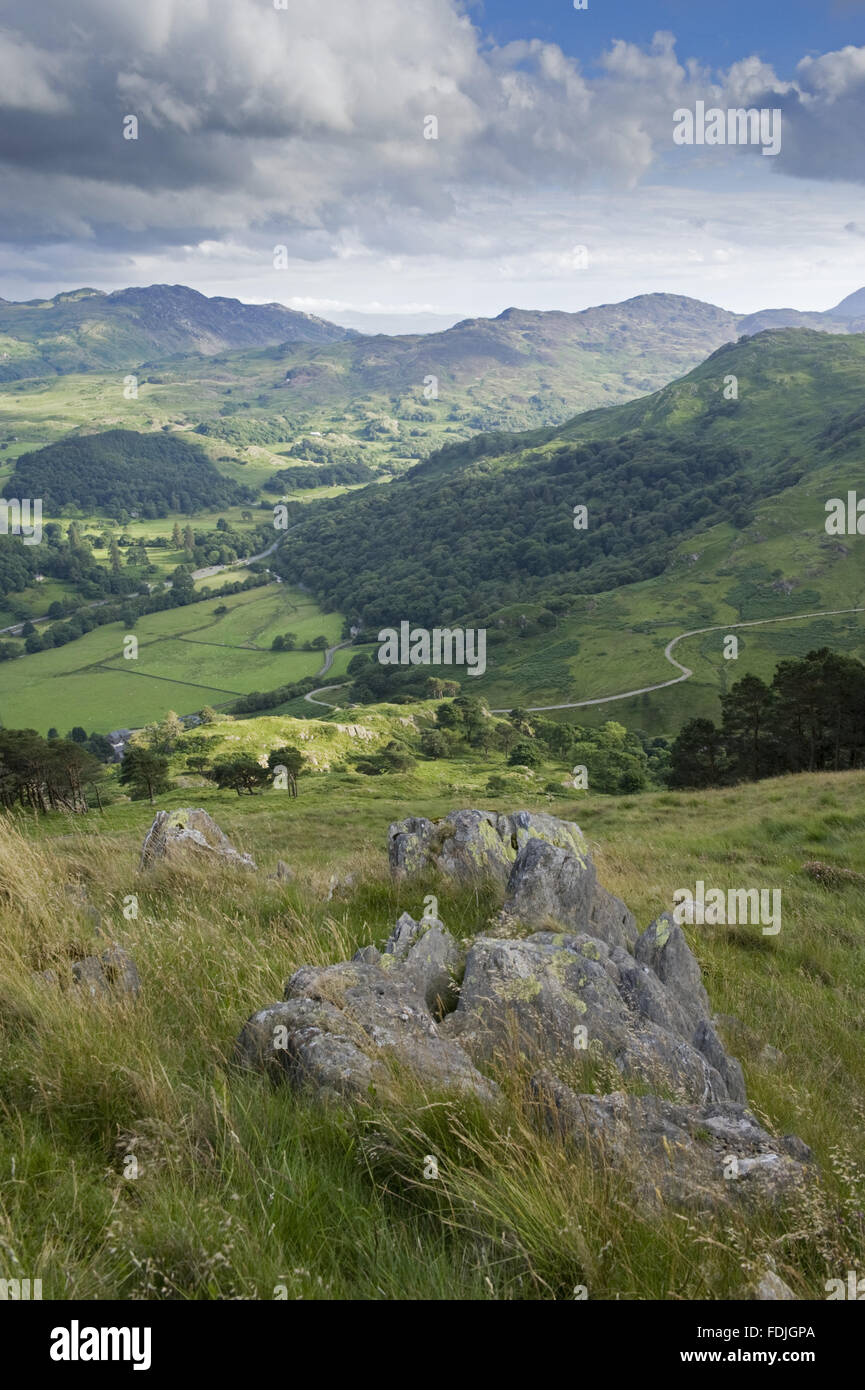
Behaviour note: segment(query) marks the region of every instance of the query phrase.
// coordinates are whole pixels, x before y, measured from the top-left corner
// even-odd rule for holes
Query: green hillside
[[[373,631],[405,620],[428,627],[457,623],[489,629],[487,672],[467,683],[497,708],[590,700],[672,680],[682,673],[663,657],[667,642],[690,630],[862,606],[865,601],[865,558],[855,539],[827,535],[825,502],[865,483],[862,461],[865,338],[786,329],[724,347],[682,380],[641,401],[578,417],[560,429],[475,439],[426,461],[404,481],[316,505],[277,560],[281,568]],[[674,730],[684,714],[716,713],[719,690],[749,669],[767,675],[778,656],[829,643],[862,653],[862,614],[752,627],[741,631],[738,662],[722,659],[723,632],[685,639],[674,655],[696,672],[693,680],[619,704],[581,712],[578,718],[616,718],[654,732]],[[572,509],[581,503],[590,509],[587,530],[574,530]],[[724,399],[725,382],[737,378],[739,399]]]

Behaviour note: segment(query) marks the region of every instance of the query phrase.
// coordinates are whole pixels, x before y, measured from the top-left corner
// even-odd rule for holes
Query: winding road
[[[673,648],[681,641],[691,636],[720,631],[726,632],[738,628],[795,621],[823,616],[833,616],[865,612],[865,606],[842,610],[827,610],[791,615],[783,617],[739,622],[686,631],[673,638],[664,649],[664,657],[683,674],[666,681],[609,696],[545,706],[527,707],[528,712],[536,712],[583,707],[609,703],[660,690],[692,678],[693,671],[672,657]],[[496,714],[507,714],[509,710],[497,709],[490,712]]]
[[[839,610],[824,610],[772,618],[725,624],[686,631],[673,638],[664,649],[664,657],[682,673],[666,681],[608,696],[550,705],[525,707],[528,712],[542,712],[606,704],[663,689],[690,679],[694,673],[675,658],[672,653],[677,644],[687,638],[712,632],[726,632],[739,628],[789,622],[825,616],[838,616],[865,612],[865,606]],[[314,697],[326,692],[342,688],[346,683],[315,689],[304,697],[309,702],[331,708],[339,707]],[[510,709],[492,709],[492,714],[508,714]],[[323,667],[319,674],[323,674],[328,667]]]

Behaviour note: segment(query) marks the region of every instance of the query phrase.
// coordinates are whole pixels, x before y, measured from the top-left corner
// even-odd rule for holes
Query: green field
[[[63,647],[18,658],[0,665],[0,717],[5,728],[32,727],[45,734],[52,725],[66,730],[76,724],[103,732],[119,727],[138,727],[173,710],[186,715],[208,704],[220,707],[253,690],[266,690],[316,674],[325,659],[321,651],[272,652],[269,647],[274,636],[294,631],[300,644],[322,634],[331,645],[339,641],[343,621],[338,614],[323,614],[312,599],[286,585],[275,584],[231,596],[149,615],[138,620],[133,633],[139,643],[137,659],[124,659],[123,644],[127,631],[121,623],[108,624]],[[339,651],[334,671],[344,670]],[[224,605],[229,612],[215,615],[214,609]]]

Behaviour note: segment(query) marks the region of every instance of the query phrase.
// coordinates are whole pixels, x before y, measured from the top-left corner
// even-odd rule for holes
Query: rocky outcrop
[[[479,1073],[461,1048],[442,1036],[426,999],[438,988],[443,957],[456,952],[456,945],[437,923],[398,955],[364,947],[353,961],[321,968],[301,967],[286,984],[284,1001],[257,1013],[244,1025],[235,1054],[242,1066],[263,1068],[275,1076],[283,1073],[296,1084],[309,1084],[322,1095],[368,1095],[370,1086],[385,1091],[396,1067],[409,1070],[422,1085],[471,1093],[490,1101],[497,1087]],[[433,932],[436,945],[424,950],[425,938]],[[437,945],[445,937],[444,949]]]
[[[588,857],[587,845],[578,826],[541,813],[518,812],[510,816],[475,810],[462,810],[451,813],[442,820],[434,821],[424,818],[410,818],[391,825],[388,834],[389,863],[395,876],[412,875],[429,869],[459,879],[487,876],[505,881],[518,852],[531,839],[541,839],[584,859]]]
[[[193,862],[221,864],[253,871],[257,868],[250,855],[239,852],[207,812],[199,808],[184,808],[169,812],[159,810],[144,840],[139,868],[146,869],[161,863],[178,864]]]
[[[408,913],[403,913],[384,947],[378,962],[384,970],[390,970],[394,964],[401,964],[400,976],[411,980],[433,1014],[439,1018],[456,1007],[458,994],[453,977],[461,961],[461,955],[456,942],[438,919],[429,917],[416,922]]]
[[[434,871],[469,884],[482,877],[500,882],[504,903],[491,922],[482,923],[464,953],[437,916],[416,920],[404,912],[381,948],[371,943],[360,948],[352,961],[325,967],[302,967],[287,983],[284,1000],[259,1012],[246,1023],[237,1044],[238,1061],[327,1094],[367,1097],[386,1089],[397,1068],[408,1068],[424,1085],[470,1093],[490,1103],[498,1095],[493,1073],[516,1063],[535,1067],[532,1085],[543,1121],[600,1162],[629,1170],[647,1203],[660,1199],[687,1208],[755,1201],[783,1202],[810,1174],[810,1151],[796,1138],[773,1139],[748,1110],[740,1063],[727,1054],[714,1026],[700,969],[682,930],[666,912],[641,932],[627,906],[600,886],[586,841],[576,824],[526,812],[504,815],[466,809],[436,822],[414,817],[391,826],[387,845],[395,878]],[[591,1079],[589,1095],[572,1088],[578,1075]]]
[[[809,1177],[810,1151],[795,1135],[775,1140],[743,1105],[716,1103],[708,1105],[676,1105],[653,1095],[579,1095],[548,1073],[534,1077],[533,1088],[547,1123],[573,1144],[588,1150],[595,1161],[612,1169],[627,1171],[636,1185],[642,1205],[653,1206],[661,1202],[685,1209],[715,1210],[734,1204],[778,1204],[795,1196]]]
[[[481,937],[469,948],[458,1007],[442,1027],[478,1062],[516,1052],[545,1058],[554,1071],[559,1062],[569,1068],[582,1051],[608,1060],[622,1077],[642,1082],[691,1102],[746,1099],[740,1067],[725,1055],[706,1015],[697,1022],[658,977],[623,950],[588,934],[541,932],[520,940]]]

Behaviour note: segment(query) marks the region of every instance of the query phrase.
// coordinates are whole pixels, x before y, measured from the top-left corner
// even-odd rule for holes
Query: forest
[[[199,445],[166,433],[140,433],[128,430],[108,430],[95,435],[72,436],[17,458],[15,470],[6,486],[10,497],[41,498],[44,512],[56,514],[66,505],[119,518],[122,512],[135,512],[143,519],[155,519],[174,513],[190,514],[207,509],[215,509],[255,500],[256,493],[222,476]]]
[[[656,576],[666,569],[675,543],[687,534],[726,521],[741,529],[751,522],[753,503],[794,483],[798,474],[785,462],[768,469],[753,469],[748,451],[725,442],[707,442],[697,430],[674,434],[648,430],[620,438],[563,445],[551,454],[530,455],[517,467],[505,468],[484,457],[468,458],[461,469],[430,476],[426,465],[391,485],[316,503],[293,530],[292,543],[277,557],[274,567],[365,626],[385,625],[409,614],[415,622],[431,627],[537,595],[568,591],[595,593]],[[587,508],[586,526],[575,528],[575,507]]]

